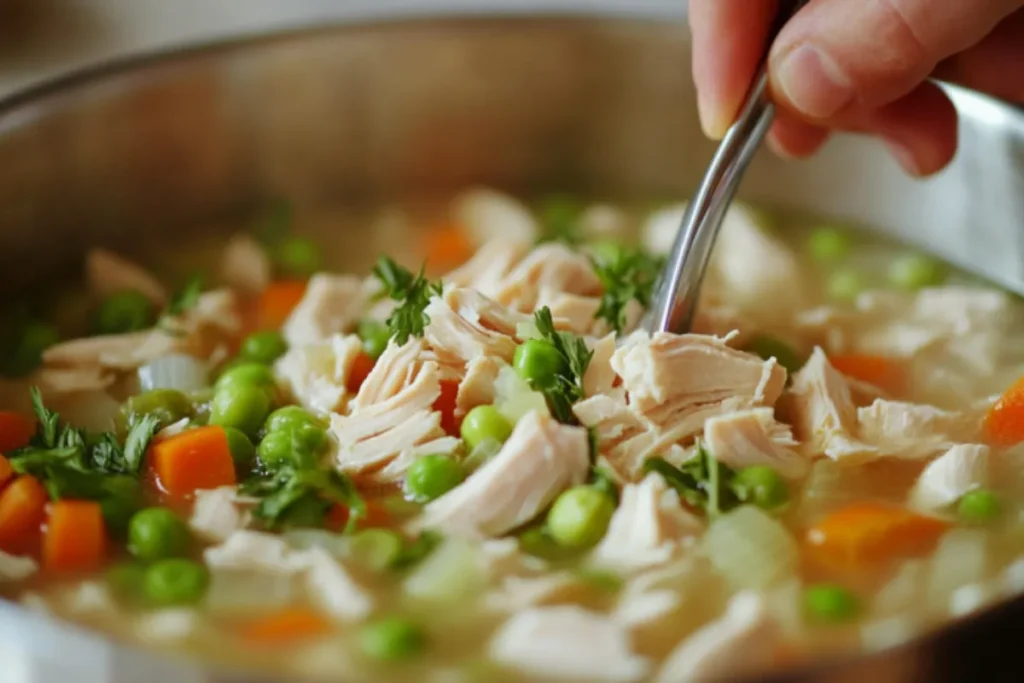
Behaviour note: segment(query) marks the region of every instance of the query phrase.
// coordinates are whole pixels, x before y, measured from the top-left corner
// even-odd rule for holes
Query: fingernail
[[[900,140],[893,138],[883,138],[884,142],[891,154],[905,171],[915,176],[922,176],[923,172],[916,156],[911,148],[906,145]]]
[[[831,117],[851,103],[854,98],[854,90],[851,82],[831,57],[815,47],[806,44],[798,47],[785,56],[778,70],[778,85],[787,99],[800,111],[809,117],[823,119]]]
[[[720,104],[706,96],[698,98],[698,111],[701,127],[705,135],[712,140],[720,140],[728,129],[730,124]]]

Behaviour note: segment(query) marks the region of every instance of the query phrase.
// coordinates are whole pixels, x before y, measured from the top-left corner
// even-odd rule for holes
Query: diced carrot
[[[293,310],[303,298],[306,288],[306,283],[302,281],[284,280],[271,283],[262,293],[259,306],[259,326],[264,329],[276,329],[282,326]]]
[[[836,370],[849,377],[875,386],[894,394],[900,394],[905,390],[906,382],[906,372],[904,366],[896,359],[880,356],[857,354],[843,354],[829,357],[829,361]]]
[[[154,473],[158,487],[171,498],[182,498],[190,496],[197,490],[215,488],[226,485],[233,485],[236,481],[234,466],[225,430],[218,426],[207,426],[188,430],[152,445],[149,455],[149,463]]]
[[[1017,382],[1004,392],[1000,398],[990,407],[984,421],[984,429],[987,441],[991,444],[998,447],[1008,447],[1024,441],[1024,376],[1016,381]]]
[[[458,382],[451,380],[440,380],[440,394],[433,404],[433,410],[441,412],[441,426],[447,434],[458,437],[459,433],[461,420],[456,414],[456,402],[458,391]]]
[[[15,473],[9,461],[2,455],[0,455],[0,490],[2,490],[5,485],[14,478]]]
[[[433,228],[426,233],[426,263],[431,269],[438,270],[450,269],[459,266],[470,258],[475,251],[474,246],[463,226],[456,224],[444,224]]]
[[[102,510],[98,502],[79,500],[60,500],[51,504],[43,538],[43,568],[51,572],[85,572],[97,570],[104,561],[107,543]]]
[[[928,553],[950,525],[943,520],[915,513],[902,508],[878,503],[862,502],[849,505],[828,515],[813,525],[806,534],[806,548],[812,564],[821,568],[841,572],[865,570],[880,567],[894,559]]]
[[[0,454],[4,454],[27,445],[35,432],[35,422],[21,413],[10,411],[0,411]]]
[[[340,504],[336,504],[331,507],[326,516],[324,522],[325,528],[331,531],[340,532],[344,530],[348,523],[350,514],[349,509],[345,506]]]
[[[354,394],[358,392],[361,386],[372,370],[375,364],[375,359],[365,352],[360,352],[355,358],[349,372],[346,384],[346,388],[349,393]]]
[[[25,475],[17,478],[0,493],[0,549],[9,552],[19,552],[31,547],[38,539],[49,498],[45,489],[39,481],[31,476]]]
[[[382,502],[375,500],[368,500],[365,502],[366,510],[364,517],[358,520],[358,528],[380,528],[392,526],[392,514]]]
[[[328,634],[334,630],[332,622],[316,611],[303,607],[290,607],[283,610],[257,619],[243,627],[241,634],[245,640],[263,645],[286,645]]]

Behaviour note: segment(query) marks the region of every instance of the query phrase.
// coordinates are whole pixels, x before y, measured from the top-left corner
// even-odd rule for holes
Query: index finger
[[[693,74],[698,94],[698,107],[703,130],[711,138],[720,139],[735,119],[749,89],[765,50],[765,42],[777,10],[777,0],[689,0],[689,19],[693,40]]]

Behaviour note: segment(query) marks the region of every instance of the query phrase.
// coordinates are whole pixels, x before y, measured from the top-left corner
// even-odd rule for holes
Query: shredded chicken
[[[964,495],[974,489],[987,486],[989,481],[989,459],[990,449],[986,446],[973,444],[955,445],[941,456],[930,462],[920,475],[910,496],[911,502],[917,507],[926,511],[939,511],[954,504]]]
[[[880,400],[857,410],[860,439],[874,447],[878,453],[906,459],[927,459],[945,451],[955,444],[975,441],[979,436],[980,421],[976,417],[958,412],[946,411],[926,405]]]
[[[20,581],[24,580],[35,574],[38,570],[38,565],[31,557],[16,556],[0,550],[0,583]]]
[[[797,438],[809,448],[813,454],[823,454],[835,460],[858,461],[877,457],[877,451],[872,447],[862,443],[856,438],[857,426],[857,412],[852,400],[850,389],[844,377],[834,369],[821,349],[817,347],[801,370],[794,375],[791,390],[792,406],[796,416],[795,425]]]
[[[530,317],[506,308],[495,301],[473,290],[450,287],[441,297],[433,297],[424,311],[431,321],[426,327],[424,336],[442,364],[464,365],[470,361],[481,356],[494,356],[511,363],[517,344],[514,336],[518,324],[528,322]]]
[[[271,281],[271,264],[265,250],[256,240],[244,233],[239,233],[232,236],[224,249],[219,266],[220,281],[232,289],[249,294],[260,294]]]
[[[475,188],[462,193],[452,202],[451,213],[456,222],[464,227],[477,244],[485,245],[495,239],[515,239],[528,244],[534,242],[540,235],[539,226],[529,210],[524,205],[514,198],[494,190],[483,188]]]
[[[644,460],[653,455],[661,455],[700,433],[708,418],[758,406],[772,406],[781,394],[786,380],[786,371],[773,360],[763,361],[755,356],[728,347],[724,340],[710,336],[635,333],[612,355],[611,366],[621,379],[625,393],[613,391],[586,399],[573,408],[582,424],[597,429],[601,451],[620,475],[633,481],[639,474]]]
[[[504,279],[515,265],[532,249],[531,242],[518,239],[500,236],[495,239],[487,242],[464,264],[444,276],[443,281],[446,285],[475,290],[486,296],[493,298],[499,290]]]
[[[600,299],[596,297],[584,296],[569,293],[546,287],[537,289],[536,309],[546,307],[550,310],[555,328],[562,331],[568,331],[578,335],[592,335],[607,325],[606,321],[594,319],[600,305]]]
[[[597,564],[617,569],[629,570],[657,565],[670,559],[677,551],[683,538],[699,535],[705,527],[700,520],[684,509],[676,492],[668,488],[663,479],[658,474],[650,474],[638,484],[627,484],[621,491],[619,505],[601,542],[593,551],[591,558]]]
[[[726,214],[711,260],[708,277],[720,297],[743,311],[746,317],[754,322],[771,322],[802,308],[805,302],[806,283],[802,281],[802,270],[796,256],[790,248],[761,227],[753,210],[739,205],[733,205]]]
[[[167,293],[164,287],[154,276],[141,266],[111,252],[101,249],[91,249],[86,256],[86,274],[90,290],[100,297],[106,297],[116,293],[131,290],[141,293],[156,307],[161,307],[167,302]]]
[[[319,274],[309,280],[304,296],[292,312],[282,328],[282,332],[289,345],[293,347],[323,341],[336,334],[344,334],[353,328],[366,308],[368,301],[368,292],[363,280],[355,276]]]
[[[498,589],[485,595],[485,603],[488,608],[503,612],[514,613],[530,607],[571,603],[584,601],[590,595],[590,589],[584,582],[570,572],[557,572],[528,577],[522,577],[513,575],[505,578]]]
[[[472,360],[467,364],[465,377],[460,382],[456,399],[457,414],[463,415],[476,406],[493,404],[495,400],[495,383],[499,373],[503,367],[508,367],[506,363],[500,359],[487,356],[481,356]]]
[[[194,505],[189,522],[189,526],[196,536],[208,542],[224,542],[236,532],[245,529],[251,521],[248,501],[240,498],[234,486],[223,486],[215,489],[201,490],[196,491]]]
[[[179,644],[199,637],[203,634],[208,632],[207,626],[208,622],[203,614],[199,610],[190,608],[168,608],[142,614],[137,617],[133,625],[133,632],[144,642],[159,644]]]
[[[356,335],[333,335],[325,340],[291,348],[275,363],[275,371],[278,381],[297,402],[308,409],[320,413],[344,412],[348,378],[356,359],[362,351],[362,340]]]
[[[432,407],[440,394],[440,383],[437,363],[422,362],[418,358],[423,349],[423,341],[414,339],[402,346],[390,345],[381,356],[353,400],[348,415],[331,414],[331,431],[339,444],[335,456],[337,467],[342,471],[354,475],[367,474],[381,470],[378,474],[385,482],[400,479],[411,460],[423,454],[452,452],[459,440],[447,436],[441,426],[441,414]],[[393,466],[380,470],[389,463]]]
[[[609,334],[587,344],[593,354],[583,379],[583,387],[585,396],[594,396],[610,392],[614,385],[616,378],[615,372],[611,365],[611,360],[616,348],[616,334]]]
[[[586,430],[561,424],[547,416],[532,411],[520,419],[513,432],[496,456],[486,462],[460,485],[426,506],[419,525],[449,533],[474,537],[499,536],[526,523],[548,506],[561,491],[584,480],[589,466],[588,441]]]
[[[742,592],[731,598],[725,613],[719,620],[709,623],[681,643],[668,657],[655,679],[656,683],[676,683],[734,678],[760,670],[771,663],[779,643],[778,627],[767,611],[763,597],[751,592]]]
[[[546,243],[535,248],[520,261],[507,275],[493,298],[500,303],[522,313],[532,313],[538,306],[539,295],[542,290],[585,296],[596,296],[603,290],[588,257],[561,243]]]
[[[785,477],[798,478],[805,476],[809,469],[809,460],[797,450],[799,444],[794,440],[790,426],[776,421],[771,408],[757,408],[710,418],[704,423],[704,441],[716,459],[734,468],[756,465],[769,465]]]
[[[649,670],[649,664],[645,659],[632,653],[627,632],[610,618],[577,606],[551,606],[524,610],[511,618],[497,631],[490,644],[490,655],[496,661],[525,675],[536,677],[562,677],[574,680],[628,683],[643,678]]]
[[[306,563],[306,586],[307,592],[317,605],[329,614],[342,621],[362,619],[372,611],[374,604],[371,594],[356,583],[344,568],[322,548],[314,547],[302,552],[300,561]]]
[[[59,370],[87,370],[93,368],[122,372],[132,370],[159,357],[173,353],[179,353],[205,359],[216,355],[227,343],[236,338],[242,329],[235,295],[227,290],[215,290],[201,294],[195,306],[176,317],[164,320],[161,326],[149,330],[124,334],[96,336],[63,342],[48,348],[43,354],[44,372]]]

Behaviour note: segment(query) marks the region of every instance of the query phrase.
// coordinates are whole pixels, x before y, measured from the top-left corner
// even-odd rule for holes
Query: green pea
[[[862,292],[866,289],[866,283],[862,275],[857,271],[850,269],[842,269],[834,272],[827,278],[826,289],[830,297],[836,300],[843,301],[853,301]]]
[[[805,359],[798,355],[794,349],[784,342],[776,338],[768,336],[757,336],[747,344],[746,350],[766,360],[773,358],[791,374],[796,372],[802,367]]]
[[[286,431],[294,430],[303,426],[312,426],[322,429],[326,428],[325,422],[300,406],[291,405],[278,408],[269,415],[264,426],[265,432]]]
[[[750,502],[765,510],[775,510],[786,504],[789,499],[788,488],[779,474],[769,466],[751,466],[739,470],[732,482],[733,488],[744,502]]]
[[[247,471],[251,469],[255,460],[256,454],[256,448],[247,436],[238,429],[229,427],[224,428],[232,458],[238,471]]]
[[[561,545],[568,548],[579,549],[589,548],[597,543],[604,535],[615,511],[615,504],[608,495],[591,486],[577,486],[561,493],[552,506],[547,516],[547,527],[552,538]]]
[[[363,343],[363,350],[372,358],[377,359],[386,349],[390,339],[391,333],[387,325],[378,321],[370,319],[363,319],[358,326],[357,333]]]
[[[461,464],[449,456],[437,454],[432,454],[419,457],[410,465],[406,475],[405,490],[408,497],[419,502],[427,502],[437,498],[454,488],[464,480],[465,472]]]
[[[308,277],[319,271],[322,263],[320,247],[316,242],[308,238],[296,236],[289,236],[276,245],[275,261],[283,272],[291,276],[298,277]]]
[[[146,570],[143,583],[143,594],[148,602],[156,606],[167,606],[198,604],[204,597],[209,585],[209,572],[205,566],[194,561],[180,558],[158,560]]]
[[[271,408],[271,400],[265,389],[255,386],[248,386],[239,384],[225,387],[217,390],[211,403],[209,424],[236,428],[252,438],[256,436]]]
[[[144,561],[153,561],[182,555],[189,549],[190,533],[185,523],[168,508],[152,507],[138,511],[130,520],[128,531],[128,550],[135,557]]]
[[[1003,507],[1000,498],[994,493],[987,489],[975,489],[965,494],[958,503],[958,514],[965,523],[979,525],[991,523],[1001,516]]]
[[[806,246],[808,253],[812,259],[820,264],[832,264],[847,258],[853,247],[853,240],[848,232],[834,228],[820,228],[813,231],[808,238]]]
[[[242,343],[239,354],[244,360],[263,364],[270,365],[288,350],[288,345],[280,332],[270,330],[252,333]]]
[[[465,415],[461,427],[461,435],[468,449],[472,450],[484,441],[491,440],[503,444],[513,432],[513,424],[507,419],[492,405],[481,405],[472,409]]]
[[[847,621],[855,617],[859,610],[859,601],[851,592],[840,586],[832,584],[820,584],[806,587],[803,596],[804,611],[811,619],[822,622],[835,623]]]
[[[30,321],[23,324],[18,331],[15,337],[14,343],[3,362],[4,374],[11,377],[21,377],[29,374],[41,365],[43,352],[49,347],[60,341],[59,333],[54,327],[45,323],[36,321]]]
[[[554,562],[570,559],[578,554],[575,549],[567,548],[559,544],[552,537],[548,529],[542,526],[533,526],[521,532],[518,537],[518,546],[523,553],[549,561]]]
[[[555,347],[549,341],[534,339],[530,339],[519,345],[514,353],[513,366],[518,374],[535,389],[540,390],[552,388],[557,384],[559,376],[565,374],[567,370],[567,365],[565,360]]]
[[[316,436],[322,438],[321,445],[326,442],[326,433],[322,430],[318,430],[313,427],[307,426],[299,429],[293,430],[272,431],[266,434],[257,447],[257,455],[260,463],[267,471],[275,471],[285,466],[293,466],[301,468],[312,467],[317,464],[319,449],[311,447],[316,445]]]
[[[111,566],[105,573],[104,578],[114,594],[120,599],[130,602],[138,601],[142,597],[146,571],[145,566],[137,562],[125,561]]]
[[[276,380],[272,371],[268,366],[261,363],[244,362],[233,366],[224,371],[217,380],[214,386],[215,392],[230,386],[237,385],[254,386],[267,389],[273,389],[276,385]]]
[[[382,661],[398,661],[408,659],[420,653],[426,645],[425,635],[419,627],[408,620],[398,617],[387,617],[364,625],[359,631],[359,646],[364,655],[372,659]]]
[[[99,305],[94,314],[93,321],[93,331],[97,334],[118,334],[147,329],[153,325],[155,314],[153,305],[145,295],[135,290],[124,290],[110,295]]]
[[[194,407],[190,398],[180,391],[172,389],[154,389],[130,397],[122,407],[121,412],[126,421],[133,416],[150,415],[157,417],[162,428],[186,418],[191,418],[194,413]]]
[[[898,258],[891,263],[888,272],[888,278],[891,284],[899,288],[909,291],[914,291],[943,284],[948,276],[948,269],[943,263],[924,254],[909,254]]]
[[[354,559],[360,564],[374,571],[382,571],[391,567],[397,562],[403,553],[404,539],[397,533],[391,530],[371,528],[355,533],[350,540],[349,549]]]

